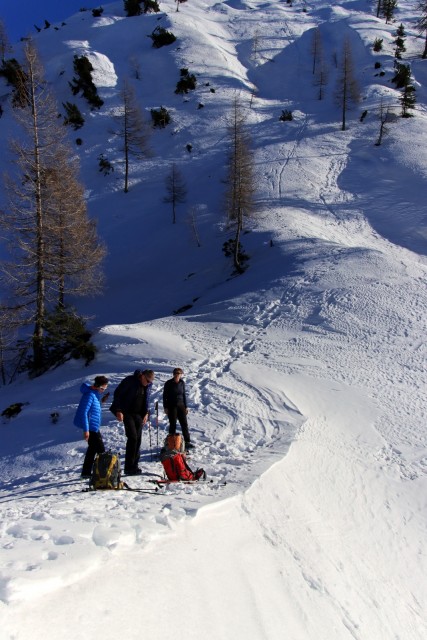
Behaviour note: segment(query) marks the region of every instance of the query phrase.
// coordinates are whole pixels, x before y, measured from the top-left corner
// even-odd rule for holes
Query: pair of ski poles
[[[156,420],[156,427],[157,447],[157,452],[159,449],[159,414],[158,403],[157,400],[155,404]],[[151,421],[149,416],[149,437],[150,455],[150,459],[152,462],[153,458],[152,448]]]

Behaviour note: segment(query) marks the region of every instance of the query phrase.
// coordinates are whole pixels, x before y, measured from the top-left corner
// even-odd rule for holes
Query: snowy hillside
[[[375,17],[375,4],[360,0],[329,3],[189,0],[178,8],[169,0],[160,4],[161,12],[126,19],[122,1],[104,5],[101,18],[85,10],[34,37],[59,103],[76,100],[86,124],[70,138],[83,140],[77,148],[90,211],[108,248],[105,292],[101,297],[75,301],[80,311],[91,317],[99,353],[89,368],[75,360],[32,381],[24,377],[0,390],[0,412],[13,402],[26,403],[18,417],[3,421],[0,461],[0,605],[2,636],[8,640],[81,640],[88,638],[183,638],[271,640],[422,640],[427,635],[427,466],[426,421],[427,215],[425,205],[427,174],[427,70],[413,2],[400,0],[394,23]],[[189,424],[196,447],[190,466],[204,468],[211,482],[191,486],[171,485],[155,493],[149,480],[162,469],[156,454],[168,427],[162,410],[143,435],[142,476],[128,481],[141,492],[87,493],[80,475],[86,444],[72,423],[82,382],[102,373],[110,378],[110,393],[133,369],[149,367],[156,372],[154,403],[175,366],[183,367],[190,403]],[[226,123],[236,94],[245,106],[255,153],[258,209],[241,241],[250,257],[248,271],[236,278],[221,246],[230,237],[223,211],[227,155]],[[170,126],[151,132],[152,157],[132,164],[130,193],[124,194],[120,142],[113,134],[123,80],[129,79],[146,114],[164,105],[173,116]],[[400,118],[399,93],[392,82],[395,30],[403,22],[407,47],[402,62],[410,63],[417,97],[413,118]],[[350,42],[362,99],[347,115],[347,131],[341,131],[341,112],[334,99],[343,41]],[[103,107],[92,112],[82,97],[71,97],[74,54],[89,56]],[[184,176],[188,193],[173,225],[164,182],[174,161]],[[15,127],[7,85],[1,80],[2,174],[12,160],[6,144]],[[318,27],[329,74],[322,101],[313,80],[313,33]],[[104,408],[102,433],[108,447],[124,455],[124,427]],[[178,36],[174,45],[154,50],[149,36],[159,24]],[[183,97],[174,93],[182,67],[197,75],[197,88]],[[381,98],[394,114],[381,145],[377,146]],[[97,162],[102,153],[114,164],[114,172],[104,177]],[[201,247],[195,240],[189,216],[194,216]],[[374,39],[383,38],[383,51],[373,53]],[[282,110],[292,110],[293,121],[280,121]]]

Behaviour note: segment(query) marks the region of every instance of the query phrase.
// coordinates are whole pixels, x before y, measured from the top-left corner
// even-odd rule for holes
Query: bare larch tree
[[[244,218],[251,215],[255,208],[254,198],[255,192],[255,185],[253,157],[244,111],[237,95],[234,100],[228,127],[228,136],[230,149],[228,167],[226,199],[226,211],[229,223],[235,228],[235,233],[233,249],[233,260],[236,271],[240,273],[243,271],[240,253],[240,238],[244,225]]]
[[[65,293],[65,276],[78,270],[73,262],[83,243],[82,238],[94,227],[81,214],[85,209],[82,187],[77,187],[76,165],[69,160],[72,155],[71,148],[66,142],[66,131],[58,117],[58,109],[44,79],[43,70],[36,50],[32,42],[25,43],[21,93],[26,98],[14,110],[20,126],[20,137],[11,143],[13,157],[14,173],[6,179],[8,205],[1,215],[1,223],[6,232],[10,260],[2,265],[3,276],[9,287],[11,306],[20,328],[33,325],[31,342],[33,355],[33,370],[40,371],[44,364],[44,327],[49,304],[56,305]],[[72,239],[77,243],[73,253],[61,254],[59,237],[63,235],[65,244],[70,242],[60,230],[62,218],[73,218],[75,214],[81,220],[80,236]],[[98,263],[104,253],[99,251],[96,234],[93,238],[93,250]],[[68,200],[60,211],[58,203],[61,190],[63,201]],[[84,282],[85,293],[91,292]],[[80,278],[84,279],[84,272],[80,271]]]
[[[121,112],[118,118],[120,122],[120,129],[117,133],[123,140],[122,150],[124,154],[125,173],[124,184],[124,192],[127,193],[129,189],[129,175],[130,157],[141,159],[150,156],[149,141],[149,131],[148,126],[145,122],[142,111],[137,102],[134,89],[126,80],[121,94],[122,98],[122,103]]]
[[[344,41],[342,55],[339,67],[339,71],[336,90],[336,97],[337,103],[341,106],[342,114],[342,131],[346,130],[346,115],[350,105],[360,102],[360,92],[358,84],[354,74],[354,70],[352,58],[351,46],[349,40],[347,39]]]
[[[170,172],[166,178],[166,184],[167,194],[164,199],[165,202],[172,204],[172,222],[176,224],[176,205],[185,201],[187,191],[183,176],[174,162],[172,164]]]

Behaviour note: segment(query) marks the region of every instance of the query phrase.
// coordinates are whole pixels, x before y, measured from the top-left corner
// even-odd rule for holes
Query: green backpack
[[[102,490],[111,489],[116,490],[124,488],[124,484],[121,480],[121,475],[120,460],[118,454],[110,452],[106,452],[96,455],[93,467],[92,475],[89,484],[92,489],[97,490]]]

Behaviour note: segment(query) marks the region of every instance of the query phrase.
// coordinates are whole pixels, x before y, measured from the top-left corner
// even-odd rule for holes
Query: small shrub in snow
[[[110,161],[103,155],[105,154],[101,154],[98,159],[99,161],[99,172],[103,172],[104,176],[105,176],[114,171],[114,168]]]
[[[153,47],[157,48],[161,48],[163,46],[169,45],[176,41],[176,37],[173,33],[168,31],[162,27],[158,26],[152,33],[152,34],[148,36],[152,39],[153,43]]]
[[[64,125],[71,125],[76,130],[83,126],[84,122],[85,122],[83,117],[80,111],[76,105],[70,102],[62,103],[67,115],[64,118]]]
[[[156,13],[160,12],[160,8],[158,3],[157,0],[144,0],[144,8],[143,12],[146,13]]]
[[[235,252],[236,242],[234,238],[227,240],[223,245],[222,250],[226,257],[233,257]],[[249,255],[244,251],[240,242],[238,244],[238,259],[243,271],[248,267],[244,264],[249,260]]]
[[[166,108],[162,107],[161,106],[159,110],[151,109],[151,114],[154,128],[155,127],[163,128],[170,123],[171,119],[170,115]]]
[[[141,4],[142,0],[124,0],[124,8],[126,12],[127,17],[131,17],[141,15],[142,11]]]
[[[27,80],[26,74],[20,64],[15,58],[10,58],[12,59],[4,60],[0,69],[0,76],[4,77],[9,85],[10,85],[14,88],[12,102],[13,107],[24,108],[28,103],[28,98],[25,89],[25,84]]]
[[[189,91],[195,89],[197,82],[195,74],[190,74],[187,68],[181,68],[180,73],[181,77],[176,86],[175,93],[178,94],[185,94]]]
[[[124,0],[124,8],[127,13],[127,17],[138,16],[144,13],[145,14],[153,12],[156,13],[160,11],[160,8],[157,0]]]
[[[380,52],[383,48],[383,39],[381,38],[376,38],[374,42],[373,48],[374,52]]]

